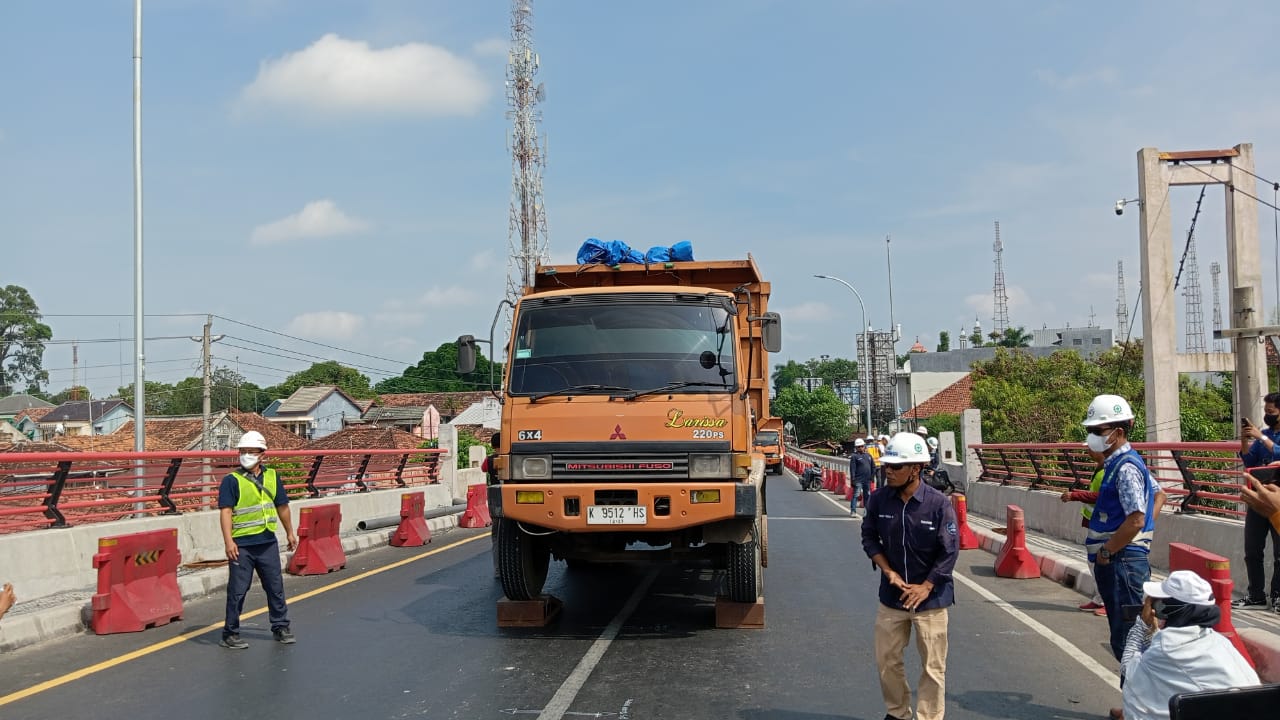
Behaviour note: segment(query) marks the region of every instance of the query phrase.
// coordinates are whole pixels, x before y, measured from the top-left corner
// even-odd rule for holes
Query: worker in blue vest
[[[1134,416],[1130,404],[1118,395],[1103,394],[1093,398],[1083,424],[1088,433],[1087,443],[1090,450],[1103,456],[1103,475],[1085,542],[1097,586],[1103,600],[1110,628],[1110,646],[1117,660],[1121,657],[1132,620],[1126,620],[1122,611],[1124,605],[1140,605],[1143,601],[1143,584],[1150,580],[1149,554],[1155,527],[1155,512],[1163,501],[1163,493],[1138,453],[1129,443],[1128,434],[1133,426]]]
[[[293,526],[287,493],[274,470],[263,465],[262,456],[268,449],[265,439],[260,432],[248,431],[238,441],[240,469],[225,476],[221,482],[218,501],[221,528],[229,567],[225,624],[219,645],[231,649],[245,649],[249,644],[239,636],[239,619],[255,570],[267,596],[271,629],[275,641],[292,645],[296,640],[290,629],[284,590],[279,547],[276,537],[277,526],[283,526],[289,551],[295,550],[298,542]]]

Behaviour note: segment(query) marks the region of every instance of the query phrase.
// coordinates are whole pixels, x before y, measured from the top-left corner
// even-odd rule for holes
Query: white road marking
[[[952,572],[956,579],[994,605],[1000,608],[1060,649],[1088,670],[1100,678],[1112,688],[1119,688],[1120,684],[1119,676],[1112,672],[1067,640],[1044,625],[984,588],[971,579],[958,572]],[[819,495],[844,510],[848,510],[848,505],[824,491]]]
[[[1057,647],[1088,670],[1100,678],[1112,688],[1120,688],[1119,676],[1105,668],[1097,661],[1068,641],[1044,625],[981,586],[973,580],[957,572],[953,572],[953,576],[967,587],[1006,612]]]
[[[617,636],[628,618],[632,615],[658,575],[658,570],[654,569],[647,574],[620,611],[603,631],[538,716],[536,720],[560,720],[567,714],[569,708],[591,673],[598,664],[610,645]]]

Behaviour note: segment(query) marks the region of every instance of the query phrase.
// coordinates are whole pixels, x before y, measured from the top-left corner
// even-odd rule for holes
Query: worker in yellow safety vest
[[[284,645],[297,642],[291,631],[284,591],[279,548],[276,533],[278,526],[284,527],[289,552],[295,550],[298,542],[293,526],[288,496],[274,469],[265,467],[261,457],[268,449],[265,439],[260,432],[248,431],[238,441],[240,468],[225,476],[220,485],[218,503],[221,527],[229,568],[225,622],[220,645],[230,649],[243,649],[249,646],[239,635],[239,621],[245,598],[256,571],[268,599],[270,625],[274,639]]]

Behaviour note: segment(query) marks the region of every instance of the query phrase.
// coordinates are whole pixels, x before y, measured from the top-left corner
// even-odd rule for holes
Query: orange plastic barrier
[[[336,504],[318,505],[304,508],[299,512],[298,527],[299,544],[286,569],[290,574],[301,575],[325,574],[345,567],[346,561],[339,533],[341,522],[341,505]]]
[[[1220,622],[1214,629],[1228,638],[1248,662],[1253,666],[1253,661],[1233,625],[1231,615],[1231,603],[1234,584],[1231,576],[1229,559],[1187,544],[1174,542],[1169,544],[1169,566],[1171,571],[1182,570],[1191,570],[1207,581],[1212,587],[1216,604],[1220,610]]]
[[[967,500],[964,494],[952,494],[951,499],[957,517],[959,544],[960,550],[980,548],[979,541],[967,522]]]
[[[467,501],[467,507],[459,520],[459,526],[466,528],[478,528],[492,525],[487,499],[487,486],[477,484],[468,486]]]
[[[175,574],[181,559],[177,544],[178,529],[170,529],[99,538],[98,551],[91,560],[98,571],[97,591],[91,599],[91,627],[97,635],[141,631],[149,627],[161,626],[183,617],[182,599]]]
[[[424,518],[425,510],[425,493],[420,492],[402,494],[401,521],[395,532],[390,539],[390,545],[398,547],[418,547],[430,542],[431,538],[430,530]]]
[[[842,496],[846,496],[846,499],[852,499],[849,495],[849,485],[846,473],[842,471],[833,471],[835,478],[835,493]]]
[[[1021,579],[1041,577],[1039,565],[1026,546],[1025,523],[1022,509],[1015,505],[1007,505],[1006,539],[995,561],[995,574],[1000,577]]]
[[[846,480],[844,491],[844,499],[849,502],[853,501],[855,492],[854,485],[851,478]],[[842,472],[842,476],[847,477]]]

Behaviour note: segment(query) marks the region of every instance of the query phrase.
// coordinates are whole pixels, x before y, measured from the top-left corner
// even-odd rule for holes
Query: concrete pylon
[[[1176,185],[1223,184],[1226,203],[1227,270],[1231,297],[1231,329],[1246,329],[1260,326],[1261,284],[1256,201],[1253,158],[1251,144],[1240,144],[1229,150],[1163,152],[1155,148],[1143,148],[1137,153],[1141,227],[1140,239],[1146,421],[1148,442],[1177,442],[1181,440],[1178,376],[1180,371],[1235,369],[1236,421],[1241,417],[1260,418],[1265,375],[1265,350],[1258,337],[1234,338],[1234,367],[1215,368],[1212,354],[1187,358],[1177,354],[1176,303],[1173,286],[1174,249],[1172,245],[1169,188]]]

